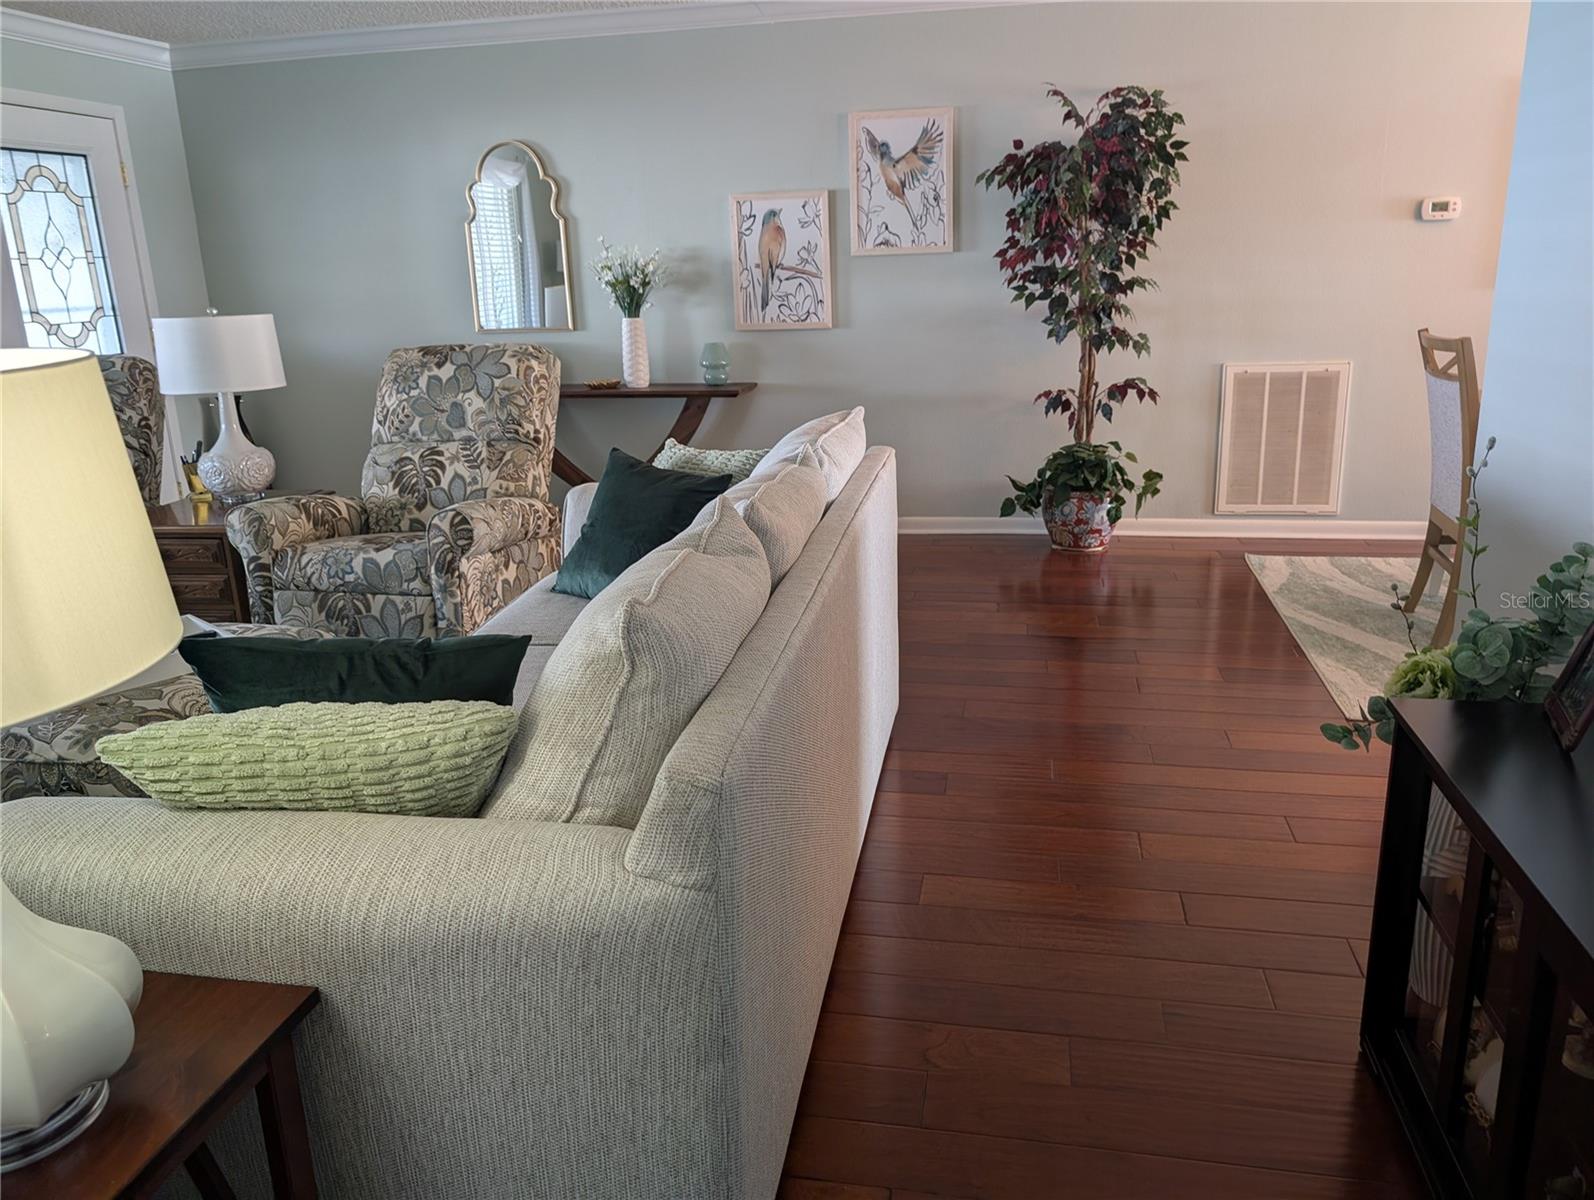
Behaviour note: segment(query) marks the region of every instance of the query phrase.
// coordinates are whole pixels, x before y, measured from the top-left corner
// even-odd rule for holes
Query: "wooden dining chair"
[[[1431,458],[1430,509],[1420,562],[1404,607],[1407,614],[1415,611],[1437,566],[1447,578],[1441,610],[1430,645],[1439,646],[1449,642],[1454,626],[1465,546],[1461,521],[1467,514],[1472,482],[1466,469],[1473,463],[1481,408],[1481,394],[1471,338],[1439,338],[1423,328],[1418,334],[1427,388]]]

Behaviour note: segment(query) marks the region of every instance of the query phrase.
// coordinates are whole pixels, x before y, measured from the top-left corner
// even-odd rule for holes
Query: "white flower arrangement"
[[[650,293],[666,284],[667,272],[658,248],[645,258],[637,248],[612,247],[600,236],[599,241],[602,252],[592,269],[596,279],[609,294],[611,303],[627,318],[639,318],[644,308],[651,305]]]

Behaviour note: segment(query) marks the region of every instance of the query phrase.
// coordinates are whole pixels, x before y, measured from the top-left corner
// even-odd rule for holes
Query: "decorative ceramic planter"
[[[1114,527],[1109,519],[1110,499],[1104,496],[1073,492],[1058,500],[1050,487],[1043,492],[1041,512],[1054,549],[1066,551],[1091,553],[1106,551]]]
[[[624,385],[628,388],[647,388],[650,383],[650,369],[645,324],[643,318],[622,318],[622,376]]]

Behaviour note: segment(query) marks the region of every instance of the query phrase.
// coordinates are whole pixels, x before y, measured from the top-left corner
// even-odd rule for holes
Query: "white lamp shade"
[[[0,667],[0,727],[26,721],[97,694],[124,681],[171,651],[181,636],[182,625],[97,360],[86,352],[47,350],[0,350]]]
[[[223,393],[250,393],[286,386],[273,315],[250,314],[175,318],[153,318],[156,365],[162,392],[168,395],[193,395]]]

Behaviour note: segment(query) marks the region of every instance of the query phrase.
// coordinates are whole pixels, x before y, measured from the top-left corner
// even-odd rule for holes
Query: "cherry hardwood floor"
[[[1316,727],[1338,711],[1245,564],[1244,553],[1413,556],[1416,543],[1120,538],[1105,557],[1054,554],[1040,537],[919,537],[901,539],[902,704],[833,967],[789,1151],[781,1200],[1412,1200],[1425,1194],[1387,1103],[1357,1059],[1357,1029],[1387,753],[1350,754],[1321,741]]]

